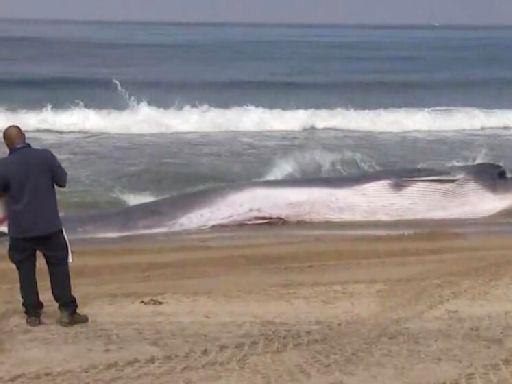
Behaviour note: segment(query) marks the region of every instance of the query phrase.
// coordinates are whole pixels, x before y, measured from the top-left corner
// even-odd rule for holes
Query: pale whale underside
[[[512,203],[512,184],[504,168],[495,164],[483,163],[470,166],[452,167],[441,169],[414,169],[386,170],[355,176],[327,178],[261,181],[201,190],[125,208],[117,211],[65,217],[64,226],[71,236],[109,236],[206,228],[214,226],[261,222],[274,220],[318,222],[325,221],[359,221],[476,218],[492,215],[510,207]]]

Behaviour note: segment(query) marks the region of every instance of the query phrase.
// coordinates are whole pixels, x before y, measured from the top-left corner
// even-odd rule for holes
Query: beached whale
[[[416,169],[386,170],[355,176],[293,180],[261,181],[197,191],[125,208],[117,211],[65,217],[64,225],[71,236],[109,236],[206,228],[214,226],[259,223],[273,220],[292,222],[371,221],[474,218],[490,216],[508,208],[512,205],[512,178],[508,178],[504,168],[495,164],[483,163],[470,166],[450,167],[439,169]]]

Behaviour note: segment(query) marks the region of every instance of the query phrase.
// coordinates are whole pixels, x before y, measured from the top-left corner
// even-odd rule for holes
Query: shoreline
[[[431,233],[476,234],[507,234],[512,232],[512,221],[508,211],[484,218],[466,219],[427,219],[376,221],[307,222],[288,222],[284,221],[266,223],[250,224],[219,225],[207,228],[169,231],[159,231],[142,233],[110,234],[91,236],[77,236],[69,235],[70,239],[75,243],[84,245],[89,243],[94,244],[122,243],[126,241],[169,241],[182,239],[220,237],[234,237],[271,236],[276,231],[291,236],[305,236],[318,235],[350,237],[360,237],[418,235]]]

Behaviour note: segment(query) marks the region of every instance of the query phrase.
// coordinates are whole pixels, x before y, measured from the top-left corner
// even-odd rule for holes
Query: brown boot
[[[70,327],[76,325],[89,323],[89,319],[87,315],[81,314],[77,312],[73,313],[72,313],[61,311],[58,320],[57,319],[58,324],[64,327]]]

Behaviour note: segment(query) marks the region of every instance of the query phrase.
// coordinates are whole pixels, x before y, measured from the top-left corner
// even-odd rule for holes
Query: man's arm
[[[56,157],[51,151],[49,151],[50,155],[52,177],[55,185],[62,188],[65,188],[67,184],[67,173],[66,171]]]

